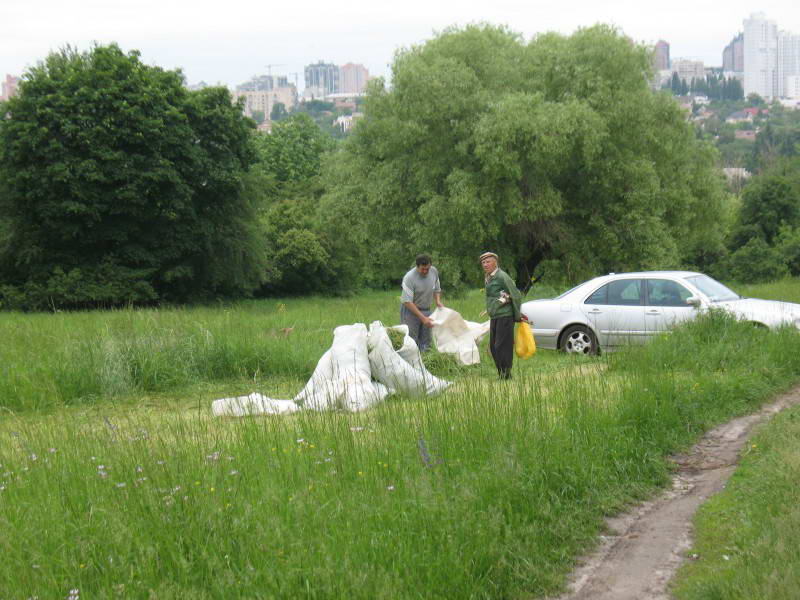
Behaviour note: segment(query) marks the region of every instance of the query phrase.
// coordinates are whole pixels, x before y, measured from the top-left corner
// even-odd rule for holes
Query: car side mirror
[[[686,304],[695,308],[697,308],[701,306],[701,301],[700,297],[692,296],[686,299]]]

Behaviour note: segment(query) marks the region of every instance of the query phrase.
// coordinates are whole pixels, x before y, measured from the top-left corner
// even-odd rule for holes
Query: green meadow
[[[595,358],[573,357],[543,350],[527,361],[516,361],[513,381],[499,383],[484,344],[481,365],[466,368],[435,352],[425,358],[429,370],[455,384],[433,399],[393,396],[376,408],[357,414],[331,412],[215,419],[209,411],[213,399],[258,391],[273,398],[290,398],[302,387],[331,341],[334,326],[355,322],[396,324],[398,294],[373,292],[355,297],[271,300],[210,307],[43,314],[0,313],[0,593],[2,598],[65,598],[75,589],[84,598],[527,598],[558,592],[577,557],[595,544],[606,516],[652,494],[670,480],[670,454],[687,447],[711,426],[747,412],[800,379],[800,336],[793,329],[771,332],[711,314],[645,346]],[[740,291],[748,295],[798,300],[800,284],[792,280]],[[477,290],[447,303],[470,320],[479,320],[482,296]]]

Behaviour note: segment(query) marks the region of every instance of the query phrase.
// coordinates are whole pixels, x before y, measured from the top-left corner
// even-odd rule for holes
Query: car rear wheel
[[[599,353],[599,346],[596,337],[592,331],[586,327],[581,325],[573,325],[566,329],[562,336],[561,340],[560,349],[567,353],[590,355],[595,355]]]

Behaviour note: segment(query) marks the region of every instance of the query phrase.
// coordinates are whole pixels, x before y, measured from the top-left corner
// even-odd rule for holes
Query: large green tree
[[[19,94],[2,106],[7,118],[0,120],[0,216],[9,232],[0,251],[0,270],[6,302],[36,308],[52,306],[84,307],[132,302],[181,301],[212,295],[247,293],[258,286],[263,278],[264,255],[256,229],[255,208],[242,193],[242,176],[256,158],[252,145],[252,121],[245,119],[225,88],[207,88],[196,93],[185,90],[181,73],[143,64],[137,51],[126,53],[114,44],[81,52],[68,48],[52,54],[24,75]]]
[[[731,237],[731,248],[735,250],[747,244],[752,238],[759,238],[769,245],[774,245],[783,228],[800,228],[800,159],[783,159],[777,161],[767,170],[751,178],[744,189],[736,226]]]
[[[398,277],[417,251],[432,251],[450,284],[477,277],[476,256],[487,249],[497,250],[522,284],[545,261],[571,278],[609,270],[677,266],[722,248],[722,219],[726,198],[723,182],[715,167],[715,150],[695,137],[679,105],[667,94],[649,90],[650,52],[609,27],[597,26],[567,36],[543,34],[528,43],[504,28],[483,25],[449,30],[423,45],[399,52],[392,67],[392,88],[374,81],[366,103],[366,116],[327,170],[331,185],[320,209],[356,247],[369,247],[364,259],[369,275],[379,272]]]
[[[315,212],[323,189],[319,175],[324,155],[334,149],[335,141],[318,127],[308,114],[298,113],[273,124],[272,133],[258,135],[256,140],[259,162],[250,177],[251,187],[261,198],[260,224],[262,235],[271,256],[262,292],[266,294],[288,294],[338,291],[347,280],[346,273],[342,273],[340,256],[346,261],[346,253],[338,253],[336,242],[324,233]]]

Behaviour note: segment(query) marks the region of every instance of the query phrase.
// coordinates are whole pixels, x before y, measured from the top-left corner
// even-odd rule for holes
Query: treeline
[[[710,257],[709,264],[711,273],[720,278],[744,282],[768,281],[787,276],[800,276],[800,157],[791,158],[779,157],[770,162],[761,172],[750,179],[742,192],[740,205],[727,236],[724,250],[718,257]]]
[[[677,96],[686,96],[690,94],[704,95],[711,100],[729,100],[734,101],[744,99],[744,94],[742,84],[738,79],[732,77],[727,78],[719,74],[709,74],[702,78],[693,78],[689,81],[679,77],[677,72],[674,72],[668,83],[663,86]]]
[[[308,293],[345,293],[366,286],[394,286],[419,252],[432,253],[448,291],[481,283],[475,257],[491,248],[521,283],[544,270],[552,281],[569,281],[608,271],[677,267],[706,268],[729,259],[728,239],[738,215],[716,167],[718,157],[710,141],[699,139],[670,95],[650,92],[651,54],[608,26],[595,26],[567,36],[546,33],[528,42],[506,28],[483,25],[448,30],[422,45],[399,51],[393,64],[391,89],[381,79],[371,82],[362,118],[349,138],[338,143],[319,129],[309,114],[282,115],[270,135],[257,134],[223,87],[187,92],[180,73],[142,64],[136,52],[125,53],[115,45],[54,53],[24,76],[19,95],[1,107],[7,118],[0,121],[0,300],[5,308],[37,309],[76,308]]]

